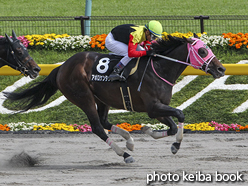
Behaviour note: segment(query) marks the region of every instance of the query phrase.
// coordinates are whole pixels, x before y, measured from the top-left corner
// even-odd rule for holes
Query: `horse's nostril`
[[[33,69],[33,70],[37,72],[40,72],[41,68],[38,66]]]
[[[221,72],[225,72],[226,70],[226,68],[224,67],[218,67],[218,71]]]

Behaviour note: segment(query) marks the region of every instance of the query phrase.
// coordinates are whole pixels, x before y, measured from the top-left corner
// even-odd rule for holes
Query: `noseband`
[[[191,39],[195,41],[192,44],[188,43],[187,46],[188,50],[188,54],[186,62],[175,59],[165,56],[158,54],[153,55],[164,59],[166,59],[175,62],[187,65],[197,69],[200,69],[206,72],[206,74],[209,69],[208,66],[215,56],[209,47],[202,41],[199,39],[193,38]],[[158,75],[158,74],[155,69],[153,64],[153,60],[151,60],[152,69],[157,76],[158,77],[169,85],[174,86],[172,83]],[[208,55],[207,56],[203,58],[198,54],[198,50],[203,47],[208,51]]]

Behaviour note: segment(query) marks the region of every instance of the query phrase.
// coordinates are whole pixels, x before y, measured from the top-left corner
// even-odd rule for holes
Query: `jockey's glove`
[[[149,50],[146,52],[147,56],[154,56],[155,54],[156,53],[152,50]]]

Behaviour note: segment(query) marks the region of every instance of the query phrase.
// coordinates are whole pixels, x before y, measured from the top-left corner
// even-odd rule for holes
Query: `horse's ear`
[[[182,38],[186,41],[187,41],[187,38],[183,36]]]
[[[186,42],[191,43],[191,39],[187,38],[183,36],[183,38]]]
[[[9,43],[13,43],[13,40],[5,33],[6,38]]]
[[[194,41],[193,40],[189,38],[183,37],[184,40],[188,43],[192,44]]]
[[[16,41],[17,39],[17,37],[13,29],[12,32],[12,36]]]
[[[194,38],[198,38],[199,39],[198,35],[194,33]]]

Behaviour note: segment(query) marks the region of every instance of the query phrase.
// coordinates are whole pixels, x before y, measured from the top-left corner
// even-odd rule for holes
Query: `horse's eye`
[[[17,52],[18,54],[22,54],[23,53],[21,48],[17,48]]]
[[[208,53],[207,49],[203,48],[201,48],[198,50],[198,54],[203,58],[207,56],[208,54]]]

